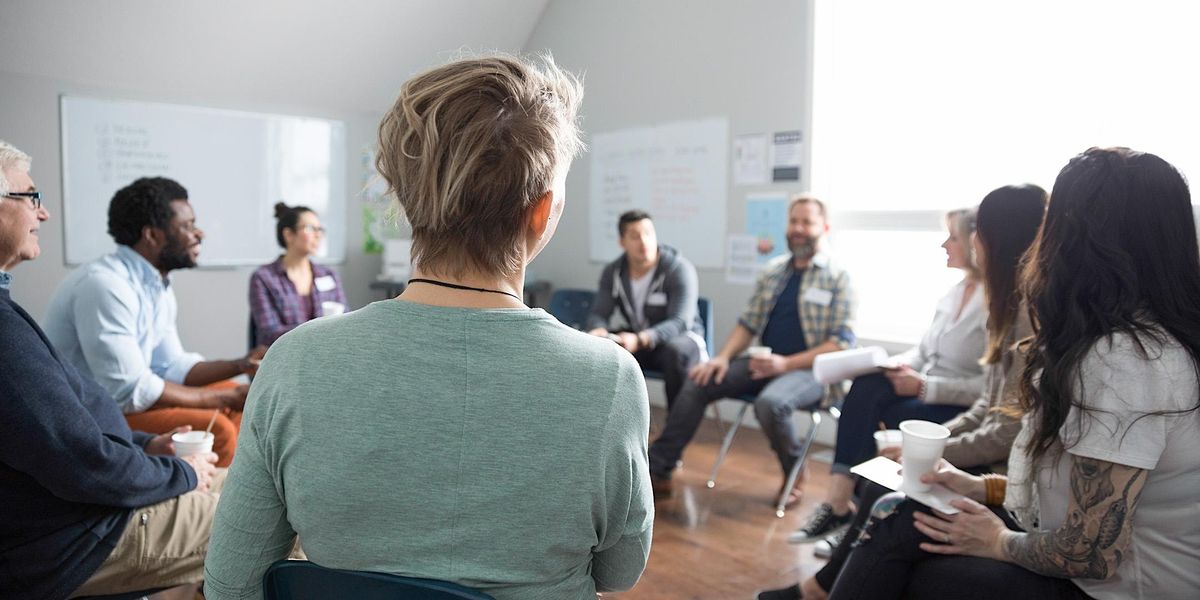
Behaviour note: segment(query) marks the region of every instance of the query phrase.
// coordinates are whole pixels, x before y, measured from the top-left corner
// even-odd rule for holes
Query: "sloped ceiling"
[[[168,88],[173,96],[240,99],[285,106],[299,105],[378,113],[389,107],[403,81],[415,72],[446,60],[463,50],[522,51],[549,0],[0,0],[0,70],[121,89],[160,91]]]

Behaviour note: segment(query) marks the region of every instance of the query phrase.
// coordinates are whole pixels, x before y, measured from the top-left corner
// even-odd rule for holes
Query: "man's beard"
[[[196,263],[189,251],[189,246],[183,241],[173,237],[169,239],[168,243],[160,252],[158,257],[160,268],[165,271],[196,267]]]
[[[804,260],[812,258],[817,252],[819,242],[819,238],[804,237],[797,240],[789,239],[789,247],[795,259]]]

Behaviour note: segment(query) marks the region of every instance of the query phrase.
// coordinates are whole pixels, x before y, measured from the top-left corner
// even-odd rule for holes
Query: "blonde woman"
[[[501,598],[594,599],[597,591],[628,589],[639,579],[649,552],[653,509],[646,454],[648,408],[645,384],[634,357],[611,341],[568,329],[542,310],[531,310],[521,302],[525,267],[549,242],[564,208],[565,176],[580,145],[575,119],[582,90],[577,80],[551,63],[494,57],[457,61],[411,78],[381,124],[378,166],[412,226],[414,277],[402,295],[336,318],[314,322],[279,340],[271,349],[253,385],[240,452],[224,490],[206,570],[207,599],[258,597],[265,568],[286,556],[297,534],[309,558],[322,566],[449,580]]]

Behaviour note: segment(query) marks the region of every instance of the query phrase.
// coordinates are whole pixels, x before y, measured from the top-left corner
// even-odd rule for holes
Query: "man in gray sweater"
[[[605,267],[600,278],[598,295],[587,320],[588,333],[611,339],[633,354],[642,368],[661,372],[665,383],[668,411],[685,382],[689,369],[707,356],[703,327],[697,311],[698,281],[695,267],[672,247],[659,244],[650,214],[639,210],[624,212],[618,219],[619,243],[624,253]],[[620,319],[613,319],[614,308],[619,312]]]

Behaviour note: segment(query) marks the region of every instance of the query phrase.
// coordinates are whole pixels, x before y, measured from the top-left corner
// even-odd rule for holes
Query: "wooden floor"
[[[741,429],[723,466],[714,489],[708,489],[705,483],[720,446],[716,424],[706,419],[696,439],[683,455],[684,468],[676,473],[674,498],[657,502],[653,544],[648,567],[634,590],[621,594],[607,594],[603,597],[624,600],[677,599],[751,599],[758,590],[787,586],[815,573],[825,562],[812,556],[812,545],[788,545],[787,536],[803,524],[806,517],[823,498],[829,475],[829,465],[810,459],[803,502],[790,509],[783,519],[775,517],[774,506],[783,475],[765,437],[756,429]],[[662,414],[655,414],[656,423],[663,423]]]

